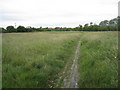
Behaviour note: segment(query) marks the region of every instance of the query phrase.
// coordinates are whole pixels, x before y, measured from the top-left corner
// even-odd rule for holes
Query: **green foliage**
[[[120,31],[120,16],[118,16],[118,31]]]
[[[107,20],[103,20],[105,21],[101,21],[99,25],[108,25],[109,23],[109,21]]]
[[[3,88],[45,88],[54,87],[57,85],[56,80],[60,77],[59,74],[62,73],[63,70],[67,62],[71,62],[73,58],[74,54],[74,50],[77,42],[78,41],[79,33],[69,32],[65,32],[61,33],[57,32],[41,32],[39,33],[23,33],[3,34],[3,78]]]
[[[6,28],[9,33],[14,32],[16,32],[16,29],[12,26],[7,26],[7,28]]]
[[[81,41],[80,52],[78,63],[78,70],[80,75],[79,86],[79,87],[84,88],[113,88],[117,87],[118,79],[117,81],[118,74],[118,70],[117,72],[118,67],[117,60],[118,60],[117,51],[118,47],[117,32],[41,32],[37,33],[21,33],[3,34],[3,50],[2,54],[3,62],[3,88],[47,88],[61,86],[56,84],[62,84],[62,80],[63,79],[59,80],[59,77],[64,76],[63,72],[67,64],[70,68],[71,66],[72,65],[68,65],[68,62],[72,63],[73,58],[74,58],[76,46],[78,41],[80,40]],[[56,82],[59,81],[61,82]]]
[[[26,28],[23,26],[18,26],[17,28],[17,32],[26,32]]]
[[[118,45],[117,36],[117,32],[92,32],[94,33],[90,32],[89,33],[85,32],[83,36],[81,42],[82,44],[80,48],[80,53],[79,64],[79,70],[80,76],[79,87],[84,88],[117,88],[118,80],[118,64],[117,59],[118,61],[117,54],[117,49]]]
[[[4,33],[8,32],[6,29],[2,28],[0,28],[0,33]]]
[[[3,31],[3,33],[8,32],[36,32],[51,31],[117,31],[119,26],[120,26],[120,25],[116,23],[120,23],[117,21],[119,21],[119,17],[118,17],[116,18],[115,18],[111,20],[107,20],[101,21],[99,25],[93,24],[93,22],[90,22],[90,26],[89,24],[85,24],[84,26],[80,25],[78,27],[72,28],[62,27],[48,28],[49,27],[43,28],[42,27],[38,28],[26,27],[26,28],[23,26],[18,26],[16,30],[13,26],[8,26],[7,28],[7,32],[4,28]]]

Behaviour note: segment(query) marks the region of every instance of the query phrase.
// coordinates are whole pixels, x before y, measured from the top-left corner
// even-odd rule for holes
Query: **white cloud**
[[[17,23],[17,25],[31,26],[40,27],[38,26],[49,27],[63,26],[70,27],[74,27],[80,25],[78,24],[83,24],[91,22],[99,23],[99,21],[106,19],[110,19],[114,18],[118,16],[118,1],[120,0],[1,0],[0,3],[1,8],[0,11],[0,15],[1,19],[0,22],[0,26],[5,27],[8,25],[14,25],[14,23]]]

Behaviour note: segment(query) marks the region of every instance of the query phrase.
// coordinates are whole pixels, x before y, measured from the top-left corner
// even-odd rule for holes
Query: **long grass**
[[[2,89],[2,34],[0,34],[0,89]]]
[[[118,49],[118,37],[117,32],[87,32],[86,34],[85,32],[81,39],[82,44],[81,45],[80,51],[79,66],[80,79],[79,82],[79,87],[84,88],[113,88],[117,87],[118,83],[118,59],[117,55]]]
[[[80,76],[79,85],[80,88],[110,88],[117,87],[118,79],[118,58],[117,54],[118,50],[118,43],[117,32],[43,32],[35,33],[15,33],[3,34],[3,48],[2,52],[3,64],[3,88],[50,88],[61,87],[63,78],[59,79],[63,76],[64,78],[65,71],[71,67],[75,53],[76,48],[78,41],[81,41],[80,52],[79,58],[78,61],[78,71]],[[66,65],[68,67],[65,69]]]
[[[62,73],[63,70],[67,62],[73,61],[72,60],[72,59],[75,47],[78,40],[79,34],[80,33],[68,32],[60,32],[62,33],[56,32],[42,32],[40,33],[17,33],[7,34],[3,34],[3,88],[25,88],[29,87],[36,88],[49,88],[56,87],[56,82],[59,77],[59,74]]]

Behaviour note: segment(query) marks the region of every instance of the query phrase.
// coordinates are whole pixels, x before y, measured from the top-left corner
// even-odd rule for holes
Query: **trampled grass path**
[[[69,73],[67,75],[64,79],[63,82],[64,83],[62,88],[78,88],[78,82],[79,78],[78,69],[78,64],[77,66],[78,62],[78,59],[80,51],[80,41],[79,41],[76,49],[74,58],[72,66],[71,66],[70,70],[68,70]]]

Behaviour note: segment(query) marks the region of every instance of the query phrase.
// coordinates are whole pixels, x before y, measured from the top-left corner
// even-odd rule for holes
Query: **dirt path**
[[[67,75],[64,79],[63,83],[64,83],[62,88],[78,88],[78,84],[79,76],[77,69],[78,70],[77,68],[78,64],[77,66],[78,62],[78,58],[80,49],[80,42],[79,40],[77,47],[77,49],[76,49],[74,58],[72,66],[71,67],[69,71],[68,69]]]

